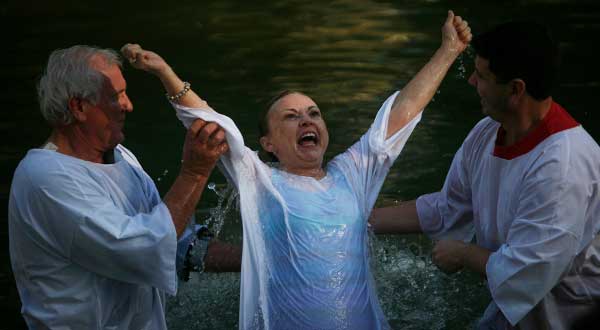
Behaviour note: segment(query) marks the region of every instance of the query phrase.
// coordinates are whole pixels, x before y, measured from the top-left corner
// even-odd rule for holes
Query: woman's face
[[[307,170],[321,169],[324,155],[328,145],[329,139],[327,128],[319,109],[313,100],[307,96],[297,93],[292,93],[281,98],[272,105],[267,115],[268,134],[260,138],[260,143],[265,150],[274,154],[279,160],[282,169],[292,173],[297,173]]]

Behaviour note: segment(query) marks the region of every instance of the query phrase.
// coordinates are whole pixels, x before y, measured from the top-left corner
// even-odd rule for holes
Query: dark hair
[[[266,107],[261,110],[259,114],[259,122],[258,126],[259,132],[259,138],[266,136],[269,132],[269,125],[268,116],[271,109],[275,103],[284,97],[291,94],[297,94],[306,95],[303,93],[298,91],[285,89],[278,92],[267,102]],[[279,162],[278,158],[272,153],[264,151],[258,154],[265,160],[272,162]]]
[[[560,56],[557,43],[554,41],[548,28],[538,23],[525,21],[515,21],[502,24],[474,38],[472,43],[477,55],[489,61],[489,70],[496,75],[498,82],[505,83],[513,79],[519,78],[525,82],[527,93],[537,100],[542,100],[550,96],[552,89],[557,85],[560,62]]]

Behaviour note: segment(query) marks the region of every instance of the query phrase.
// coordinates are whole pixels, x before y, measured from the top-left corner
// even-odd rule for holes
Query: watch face
[[[203,226],[199,228],[197,232],[197,236],[199,239],[203,239],[215,237],[214,236],[213,234],[207,227]]]

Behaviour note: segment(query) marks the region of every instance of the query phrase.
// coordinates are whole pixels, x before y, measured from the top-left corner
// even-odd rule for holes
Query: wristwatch
[[[192,272],[202,273],[204,269],[204,261],[210,241],[214,236],[207,227],[201,226],[196,232],[195,238],[194,236],[188,245],[187,251],[183,262],[183,266],[179,272],[179,278],[184,281],[189,281],[191,277]]]

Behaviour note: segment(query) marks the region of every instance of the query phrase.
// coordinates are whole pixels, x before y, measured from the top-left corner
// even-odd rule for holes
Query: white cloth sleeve
[[[225,130],[227,142],[229,146],[229,151],[220,157],[218,165],[229,181],[239,190],[239,180],[243,179],[247,176],[254,176],[255,166],[261,167],[258,171],[268,171],[268,166],[260,161],[255,152],[245,146],[243,137],[240,131],[231,118],[214,111],[211,107],[206,106],[205,108],[190,108],[175,103],[171,103],[175,109],[178,118],[187,129],[197,119],[201,119],[210,122],[215,122]]]
[[[199,118],[219,124],[226,132],[226,138],[229,145],[229,151],[220,157],[219,167],[228,179],[236,188],[239,192],[240,200],[240,211],[242,215],[243,229],[243,242],[242,271],[240,289],[240,306],[239,319],[240,329],[256,328],[258,324],[263,324],[268,328],[269,314],[265,306],[268,306],[267,272],[264,268],[269,266],[264,240],[261,222],[265,217],[263,211],[264,199],[268,196],[272,196],[277,199],[282,207],[286,205],[280,195],[272,185],[270,178],[270,170],[267,165],[260,161],[256,153],[245,146],[240,132],[231,119],[225,116],[212,111],[208,108],[202,109],[192,109],[173,104],[179,118],[186,127]],[[257,316],[261,319],[257,322]],[[284,212],[284,220],[286,216]]]
[[[491,254],[486,266],[488,284],[494,301],[512,325],[516,324],[543,299],[568,271],[576,255],[580,252],[585,223],[587,208],[592,182],[581,182],[577,176],[567,174],[565,162],[557,158],[550,158],[527,175],[519,196],[520,201],[515,218],[511,224],[506,242],[499,250]],[[565,154],[559,152],[558,157]]]
[[[382,105],[370,129],[353,145],[346,151],[333,159],[330,166],[338,166],[358,194],[361,210],[366,221],[376,200],[385,178],[391,166],[402,150],[411,134],[421,118],[421,112],[402,128],[387,139],[388,123],[391,109],[395,99],[399,92],[394,92]]]
[[[244,146],[244,141],[241,133],[233,121],[228,117],[218,113],[208,106],[205,108],[194,108],[186,107],[172,102],[172,106],[175,108],[177,116],[187,130],[196,119],[202,119],[209,122],[214,122],[220,125],[226,132],[226,138],[233,158],[242,157]]]
[[[172,295],[176,294],[177,284],[175,269],[176,241],[176,233],[169,211],[164,203],[157,204],[150,213],[142,213],[130,216],[117,209],[111,199],[97,183],[82,176],[63,173],[52,173],[51,178],[34,190],[33,200],[38,204],[35,209],[43,210],[45,219],[62,219],[44,223],[43,233],[51,238],[59,236],[64,238],[55,240],[63,245],[63,250],[71,261],[90,271],[115,280],[154,287]]]
[[[472,240],[474,234],[473,217],[470,183],[467,170],[465,166],[464,151],[464,143],[455,155],[448,173],[442,191],[424,195],[419,197],[416,202],[416,206],[421,229],[427,235],[433,239],[452,239],[468,242]]]

